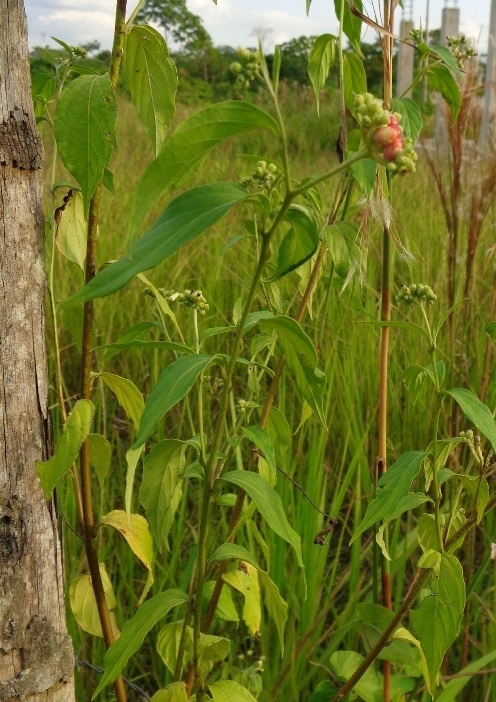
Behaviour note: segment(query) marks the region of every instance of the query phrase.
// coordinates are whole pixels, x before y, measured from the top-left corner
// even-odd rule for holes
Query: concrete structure
[[[447,37],[450,36],[458,37],[460,34],[459,28],[460,20],[460,9],[457,7],[444,7],[442,11],[442,20],[440,42],[443,46],[447,46]],[[448,136],[446,119],[445,114],[447,109],[442,97],[438,94],[437,99],[436,124],[436,128],[435,132],[437,145],[442,148],[448,142]]]
[[[397,97],[412,97],[411,89],[407,91],[413,80],[414,66],[414,49],[408,46],[403,43],[399,43],[397,69],[396,93]],[[408,37],[410,32],[414,27],[413,21],[402,19],[400,27],[400,38],[404,39]]]
[[[492,0],[491,5],[490,25],[489,34],[488,52],[486,72],[485,91],[483,117],[481,135],[481,141],[482,145],[486,145],[490,138],[492,132],[496,131],[496,126],[495,122],[496,118],[496,0]]]

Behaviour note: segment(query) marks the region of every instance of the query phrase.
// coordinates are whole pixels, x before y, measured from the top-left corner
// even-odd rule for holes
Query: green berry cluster
[[[413,40],[416,45],[423,41],[423,32],[421,28],[413,28],[409,33],[409,35]]]
[[[258,162],[257,163],[254,172],[249,176],[245,177],[240,181],[240,185],[247,188],[255,187],[269,190],[274,183],[278,172],[277,166],[273,163],[268,163],[263,160]]]
[[[193,290],[187,289],[182,292],[177,292],[170,290],[159,290],[169,302],[178,302],[186,306],[194,309],[201,314],[204,315],[209,306],[201,290]]]
[[[355,109],[363,140],[368,148],[372,158],[385,165],[393,174],[404,174],[414,172],[416,168],[417,156],[410,140],[405,139],[400,122],[402,118],[400,114],[385,109],[382,102],[369,93],[355,95]]]
[[[460,37],[448,36],[446,37],[449,48],[457,62],[458,66],[462,69],[465,61],[478,55],[476,51],[470,46],[466,37],[463,33]]]
[[[251,51],[248,49],[238,47],[236,51],[240,61],[234,62],[230,65],[230,70],[236,77],[236,87],[239,89],[245,88],[246,89],[250,87],[251,83],[259,77],[261,65],[260,60],[260,56],[258,51]]]
[[[242,399],[238,399],[236,403],[236,407],[239,414],[244,414],[248,413],[252,411],[258,407],[257,403],[253,401],[249,401]]]
[[[430,286],[419,283],[417,284],[414,283],[409,286],[403,285],[396,296],[396,302],[401,303],[409,304],[416,303],[422,303],[433,304],[437,297]]]

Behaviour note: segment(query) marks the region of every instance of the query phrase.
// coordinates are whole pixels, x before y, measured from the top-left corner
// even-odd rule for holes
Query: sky
[[[312,0],[309,16],[305,15],[305,0],[219,0],[216,6],[212,0],[187,0],[189,9],[201,17],[215,45],[254,46],[261,30],[267,38],[264,45],[265,51],[270,51],[274,45],[302,35],[310,36],[336,32],[337,27],[332,0]],[[104,49],[111,48],[114,19],[115,0],[25,0],[30,46],[47,44],[54,45],[50,37],[55,36],[72,45],[98,40]],[[427,2],[430,1],[429,28],[441,27],[442,7],[459,5],[460,10],[460,31],[473,39],[480,54],[487,51],[489,19],[491,0],[406,0],[405,5],[413,5],[412,16],[416,25],[425,24]],[[371,14],[370,10],[383,4],[375,0],[363,0],[365,9]],[[371,29],[364,40],[373,42],[375,37]],[[128,0],[129,12],[134,8],[133,0]],[[397,20],[401,19],[402,11],[397,9]]]

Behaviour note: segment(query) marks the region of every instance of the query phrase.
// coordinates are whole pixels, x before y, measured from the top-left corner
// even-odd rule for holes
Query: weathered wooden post
[[[29,702],[74,702],[74,661],[71,642],[66,632],[61,547],[57,516],[52,502],[46,502],[35,468],[35,461],[48,458],[49,446],[47,395],[47,365],[44,334],[44,307],[45,287],[43,238],[44,226],[42,166],[43,146],[36,127],[32,106],[26,18],[22,0],[0,0],[0,375],[0,701],[25,700]]]

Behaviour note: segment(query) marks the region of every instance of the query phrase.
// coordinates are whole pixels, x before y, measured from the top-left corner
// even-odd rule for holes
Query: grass
[[[353,213],[360,230],[367,265],[355,295],[344,289],[327,257],[310,312],[301,323],[318,348],[320,366],[327,376],[326,406],[327,431],[305,415],[295,398],[291,377],[284,375],[276,405],[286,416],[294,432],[285,470],[323,511],[340,521],[324,548],[312,542],[325,523],[324,518],[286,477],[278,475],[277,486],[291,524],[301,536],[308,588],[307,599],[302,599],[302,576],[283,543],[255,516],[240,529],[237,540],[257,552],[289,605],[285,653],[281,658],[276,626],[264,620],[260,638],[251,638],[244,624],[214,624],[213,633],[226,635],[233,642],[224,673],[238,675],[265,656],[261,700],[306,701],[319,682],[329,677],[329,656],[340,647],[364,652],[367,646],[356,622],[357,604],[372,600],[371,537],[367,534],[350,548],[347,544],[371,497],[373,467],[376,454],[377,368],[381,222],[373,208],[356,200]],[[168,289],[201,288],[210,305],[201,327],[229,325],[238,299],[243,296],[256,260],[252,240],[244,239],[230,247],[225,245],[243,230],[239,212],[147,274],[156,286]],[[395,285],[421,281],[432,285],[443,308],[446,288],[446,230],[428,167],[420,157],[418,175],[396,180],[393,201]],[[152,152],[130,102],[120,100],[117,149],[110,167],[115,177],[116,198],[105,192],[100,223],[99,259],[102,263],[125,253],[126,223],[134,187]],[[402,329],[392,332],[390,373],[389,460],[408,450],[426,447],[432,432],[432,402],[423,390],[414,406],[402,380],[406,367],[429,360],[414,331]],[[295,178],[324,171],[336,160],[334,151],[339,119],[331,101],[326,100],[318,121],[310,92],[284,89],[282,99]],[[467,305],[466,328],[459,328],[453,384],[479,391],[484,367],[487,339],[484,330],[491,306],[495,219],[494,206],[481,238],[476,264],[476,287]],[[495,528],[493,515],[488,515],[475,540],[469,614],[469,662],[496,648],[496,627],[492,611],[496,599],[495,574],[487,555]],[[198,484],[191,479],[185,491],[170,535],[171,551],[158,556],[153,593],[168,587],[190,588],[196,556]],[[126,451],[132,442],[132,428],[111,394],[97,383],[95,431],[103,433],[113,445],[110,478],[96,496],[100,515],[123,506]],[[146,578],[145,569],[135,560],[122,536],[101,530],[101,556],[114,583],[119,627],[131,615]],[[133,323],[153,320],[154,305],[136,280],[119,293],[96,304],[96,345],[107,344]],[[244,153],[277,160],[279,155],[257,133],[231,142],[214,153],[182,189],[198,183],[228,180],[236,182],[253,168]],[[103,362],[99,355],[97,368],[130,378],[146,397],[171,355],[167,352],[128,351]],[[419,509],[391,533],[392,589],[395,605],[402,601],[415,565],[414,538]],[[60,488],[64,523],[67,584],[86,569],[70,485]],[[125,675],[151,693],[171,680],[150,638],[126,668]],[[60,311],[63,372],[67,397],[78,396],[77,314]],[[301,295],[302,279],[296,271],[275,285],[263,285],[256,302],[257,309],[267,308],[267,298],[278,301],[282,310]],[[198,421],[194,398],[170,411],[156,437],[191,438],[189,414]],[[104,654],[100,640],[82,633],[70,615],[70,628],[78,658],[101,666]],[[56,263],[56,298],[63,301],[82,284],[81,271],[58,255]],[[240,371],[234,382],[233,399],[263,400],[268,377],[247,379]],[[457,700],[496,700],[496,689],[489,675],[474,677]],[[216,393],[222,375],[214,368],[207,385],[212,411],[207,411],[205,433],[211,437],[216,418]],[[85,670],[77,674],[78,701],[88,701],[97,676]],[[442,671],[445,676],[459,671],[462,652],[461,638],[454,646]],[[193,340],[192,320],[188,310],[176,310],[187,343]],[[229,513],[227,507],[214,508],[215,527],[225,534]],[[228,352],[229,338],[220,335],[206,345],[207,351]],[[160,213],[172,194],[167,194],[150,215],[149,223]],[[320,188],[327,210],[332,200],[332,186]],[[179,102],[177,122],[194,109]],[[247,458],[248,446],[243,445],[235,457],[241,465]],[[494,368],[493,379],[486,402],[495,407]],[[450,355],[447,334],[440,342],[441,353]],[[393,309],[393,319],[404,320],[404,311]],[[52,394],[54,417],[57,424],[56,393]],[[57,181],[68,178],[59,166]],[[249,357],[250,335],[242,352]],[[49,349],[53,368],[53,348],[49,332]],[[270,563],[265,560],[265,543],[270,553]],[[135,496],[133,509],[140,509]]]

